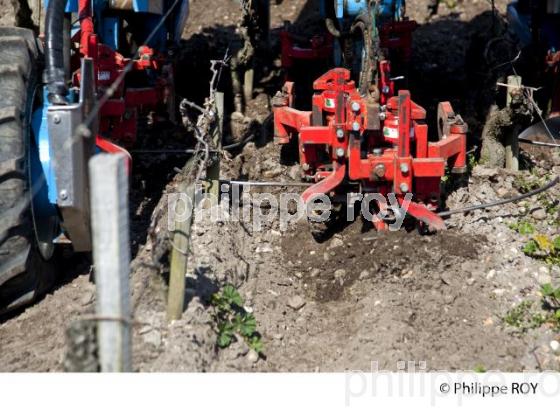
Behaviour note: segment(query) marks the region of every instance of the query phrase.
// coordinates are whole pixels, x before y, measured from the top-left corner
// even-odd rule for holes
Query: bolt
[[[383,121],[386,119],[386,114],[384,112],[380,112],[382,113],[379,113],[379,118],[382,122]]]
[[[345,150],[342,148],[337,148],[336,151],[336,155],[341,158],[342,156],[343,158],[345,154]]]
[[[310,165],[308,163],[304,163],[303,165],[302,163],[302,168],[304,171],[308,171],[310,169]]]
[[[381,156],[383,152],[384,151],[380,148],[374,148],[372,152],[373,154],[373,155],[377,156]]]
[[[385,167],[383,164],[379,164],[374,168],[374,172],[376,176],[380,178],[384,177],[385,173]]]
[[[409,172],[409,166],[407,164],[403,163],[400,166],[400,168],[401,172],[405,174]]]
[[[64,200],[68,199],[68,192],[64,189],[62,190],[61,190],[59,194],[59,198],[62,200]]]
[[[353,103],[352,101],[351,107],[352,111],[356,112],[360,111],[361,106],[360,106],[359,102],[354,101]]]
[[[409,191],[409,187],[408,184],[404,183],[402,183],[401,182],[400,187],[401,192],[406,193]]]
[[[352,127],[353,131],[357,132],[360,131],[360,126],[359,122],[355,121],[354,123],[353,121]]]
[[[59,115],[55,115],[53,118],[53,120],[55,124],[59,124],[61,121],[61,119]]]
[[[385,94],[389,94],[390,90],[389,86],[386,85],[382,87],[382,93]]]
[[[343,139],[344,137],[344,130],[342,128],[338,128],[336,131],[336,135],[338,139]]]

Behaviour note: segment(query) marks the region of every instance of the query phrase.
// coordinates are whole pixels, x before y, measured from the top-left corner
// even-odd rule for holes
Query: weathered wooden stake
[[[506,137],[505,144],[505,165],[506,169],[515,170],[515,171],[519,170],[519,146],[518,135],[521,128],[515,125],[511,133],[511,134]],[[511,91],[519,90],[522,86],[522,78],[519,76],[512,75],[507,78],[508,89],[507,90],[507,105],[510,106],[512,101]]]
[[[194,211],[195,187],[194,183],[184,183],[179,186],[179,193],[186,195],[179,199],[175,205],[175,217],[171,256],[170,273],[168,296],[167,317],[167,321],[179,320],[182,316],[185,300],[185,289],[188,254],[190,243],[190,236],[192,224],[194,217]]]
[[[212,163],[207,168],[207,193],[211,194],[212,200],[216,199],[216,206],[220,191],[220,185],[219,181],[220,177],[220,154],[218,152],[212,154]],[[217,126],[214,127],[213,140],[214,144],[218,151],[221,149],[222,143],[223,128],[224,106],[224,92],[216,92],[215,96],[215,100],[217,115]]]
[[[127,158],[122,154],[100,154],[93,157],[89,163],[92,230],[96,288],[97,292],[96,299],[97,335],[101,372],[128,372],[132,370],[131,343],[131,317],[129,279],[130,261],[128,186]]]
[[[244,74],[244,84],[243,82],[244,96],[245,106],[247,106],[249,102],[253,99],[254,85],[254,77],[255,71],[251,64],[250,68],[247,69]]]

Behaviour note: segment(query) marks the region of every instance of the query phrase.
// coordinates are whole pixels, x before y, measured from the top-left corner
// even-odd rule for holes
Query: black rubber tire
[[[33,100],[39,79],[39,69],[40,55],[33,31],[21,28],[0,27],[0,314],[31,302],[51,287],[54,280],[54,266],[41,257],[35,237],[31,206],[31,192],[29,178],[29,153],[31,142],[30,120],[34,102]]]

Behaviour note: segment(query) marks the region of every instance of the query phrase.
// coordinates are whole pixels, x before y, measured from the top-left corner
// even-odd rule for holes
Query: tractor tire
[[[40,75],[38,65],[40,61],[40,54],[33,31],[21,28],[0,27],[0,314],[29,303],[45,292],[52,286],[55,276],[54,266],[42,257],[37,244],[32,213],[32,198],[29,168],[31,142],[31,116]]]

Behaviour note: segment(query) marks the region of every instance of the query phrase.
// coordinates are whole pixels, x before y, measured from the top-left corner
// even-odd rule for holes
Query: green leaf
[[[231,335],[227,333],[221,333],[223,334],[219,334],[217,340],[217,345],[221,348],[225,348],[229,346],[231,344],[232,340],[232,335]]]
[[[218,336],[217,343],[220,348],[224,348],[230,345],[234,337],[234,327],[232,323],[227,322],[223,322],[218,325]]]
[[[554,290],[553,286],[549,283],[548,283],[541,286],[541,291],[543,295],[543,296],[548,297],[546,296],[551,296],[554,294]]]
[[[532,240],[531,240],[524,246],[523,251],[526,255],[531,256],[535,254],[538,251],[539,247],[536,241]]]
[[[255,336],[251,338],[250,338],[248,342],[250,348],[255,351],[255,352],[260,353],[262,352],[264,348],[264,344],[259,336]]]
[[[243,307],[243,301],[240,295],[236,289],[233,286],[229,285],[225,285],[222,291],[223,298],[228,301],[231,305],[235,305],[239,307]]]
[[[239,330],[242,335],[247,337],[252,336],[254,332],[255,333],[257,325],[255,317],[251,314],[247,314],[241,321],[241,325]]]
[[[532,234],[535,232],[533,225],[528,222],[521,222],[518,227],[518,232],[525,235]]]
[[[560,251],[560,235],[553,240],[553,246],[556,251]]]

